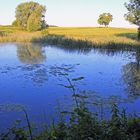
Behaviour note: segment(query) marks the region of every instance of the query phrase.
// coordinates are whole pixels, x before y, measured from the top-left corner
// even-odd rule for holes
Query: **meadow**
[[[83,40],[87,40],[93,42],[95,44],[102,44],[111,42],[122,43],[132,43],[137,44],[136,37],[137,30],[135,29],[116,28],[100,28],[85,27],[81,28],[50,28],[49,32],[50,34],[61,35],[65,35],[67,37],[77,39]]]
[[[137,29],[119,28],[115,28],[107,27],[109,28],[93,27],[77,27],[79,28],[73,27],[50,27],[44,30],[35,32],[29,32],[15,27],[9,26],[0,26],[0,42],[32,42],[35,40],[37,40],[41,43],[43,39],[43,43],[47,43],[47,37],[53,36],[62,37],[62,36],[68,39],[72,39],[69,41],[76,40],[85,41],[98,45],[103,45],[113,43],[119,44],[134,45],[139,46],[140,44],[137,40]]]

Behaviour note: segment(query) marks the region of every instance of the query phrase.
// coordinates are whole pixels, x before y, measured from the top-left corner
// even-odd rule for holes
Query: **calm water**
[[[19,105],[23,105],[27,107],[30,113],[33,120],[43,121],[46,119],[48,120],[54,117],[55,119],[55,113],[58,108],[62,110],[66,108],[70,108],[72,105],[71,91],[68,89],[63,87],[62,85],[69,85],[65,77],[60,74],[63,73],[67,73],[69,78],[71,79],[83,76],[85,80],[78,81],[74,84],[76,84],[77,91],[83,90],[98,94],[102,98],[108,98],[111,96],[115,96],[115,99],[119,98],[126,99],[127,103],[122,104],[130,113],[137,112],[139,115],[140,109],[140,68],[139,64],[140,54],[139,52],[133,52],[119,51],[103,49],[75,49],[65,48],[54,46],[45,46],[34,44],[35,45],[27,44],[0,44],[0,107],[1,111],[0,112],[0,120],[1,118],[0,125],[3,127],[9,125],[11,121],[22,117],[24,115],[22,113],[14,109],[14,113],[6,111],[2,109],[4,104],[10,104],[12,109],[12,104]]]

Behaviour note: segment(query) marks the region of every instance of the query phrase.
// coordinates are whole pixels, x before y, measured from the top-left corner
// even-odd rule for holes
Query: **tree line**
[[[16,9],[15,15],[16,19],[12,24],[13,25],[29,31],[36,31],[41,30],[47,27],[47,24],[45,20],[46,7],[36,2],[30,1],[32,2],[27,2],[19,4]],[[128,11],[124,16],[126,20],[133,24],[137,25],[138,27],[138,40],[140,40],[140,0],[129,0],[129,3],[125,3],[125,6]],[[101,25],[108,26],[113,19],[113,15],[110,13],[103,13],[99,15],[98,22]]]

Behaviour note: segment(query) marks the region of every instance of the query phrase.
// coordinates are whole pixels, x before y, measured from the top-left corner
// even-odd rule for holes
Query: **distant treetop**
[[[98,21],[99,24],[101,25],[108,26],[111,21],[113,20],[113,16],[109,13],[104,13],[100,15]]]

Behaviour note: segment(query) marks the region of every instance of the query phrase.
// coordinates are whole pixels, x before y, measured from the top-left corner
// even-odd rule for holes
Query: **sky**
[[[97,22],[99,15],[105,12],[110,12],[113,16],[113,22],[111,22],[110,26],[113,27],[128,27],[132,28],[136,26],[132,25],[124,19],[124,14],[128,12],[127,11],[124,5],[125,2],[129,2],[129,0],[32,0],[39,3],[45,5],[47,9],[46,16],[46,20],[49,25],[65,26],[74,27],[82,27],[99,26]],[[15,9],[17,5],[23,2],[27,2],[31,0],[1,0],[0,7],[0,25],[8,25],[12,23],[12,22],[15,18]]]

